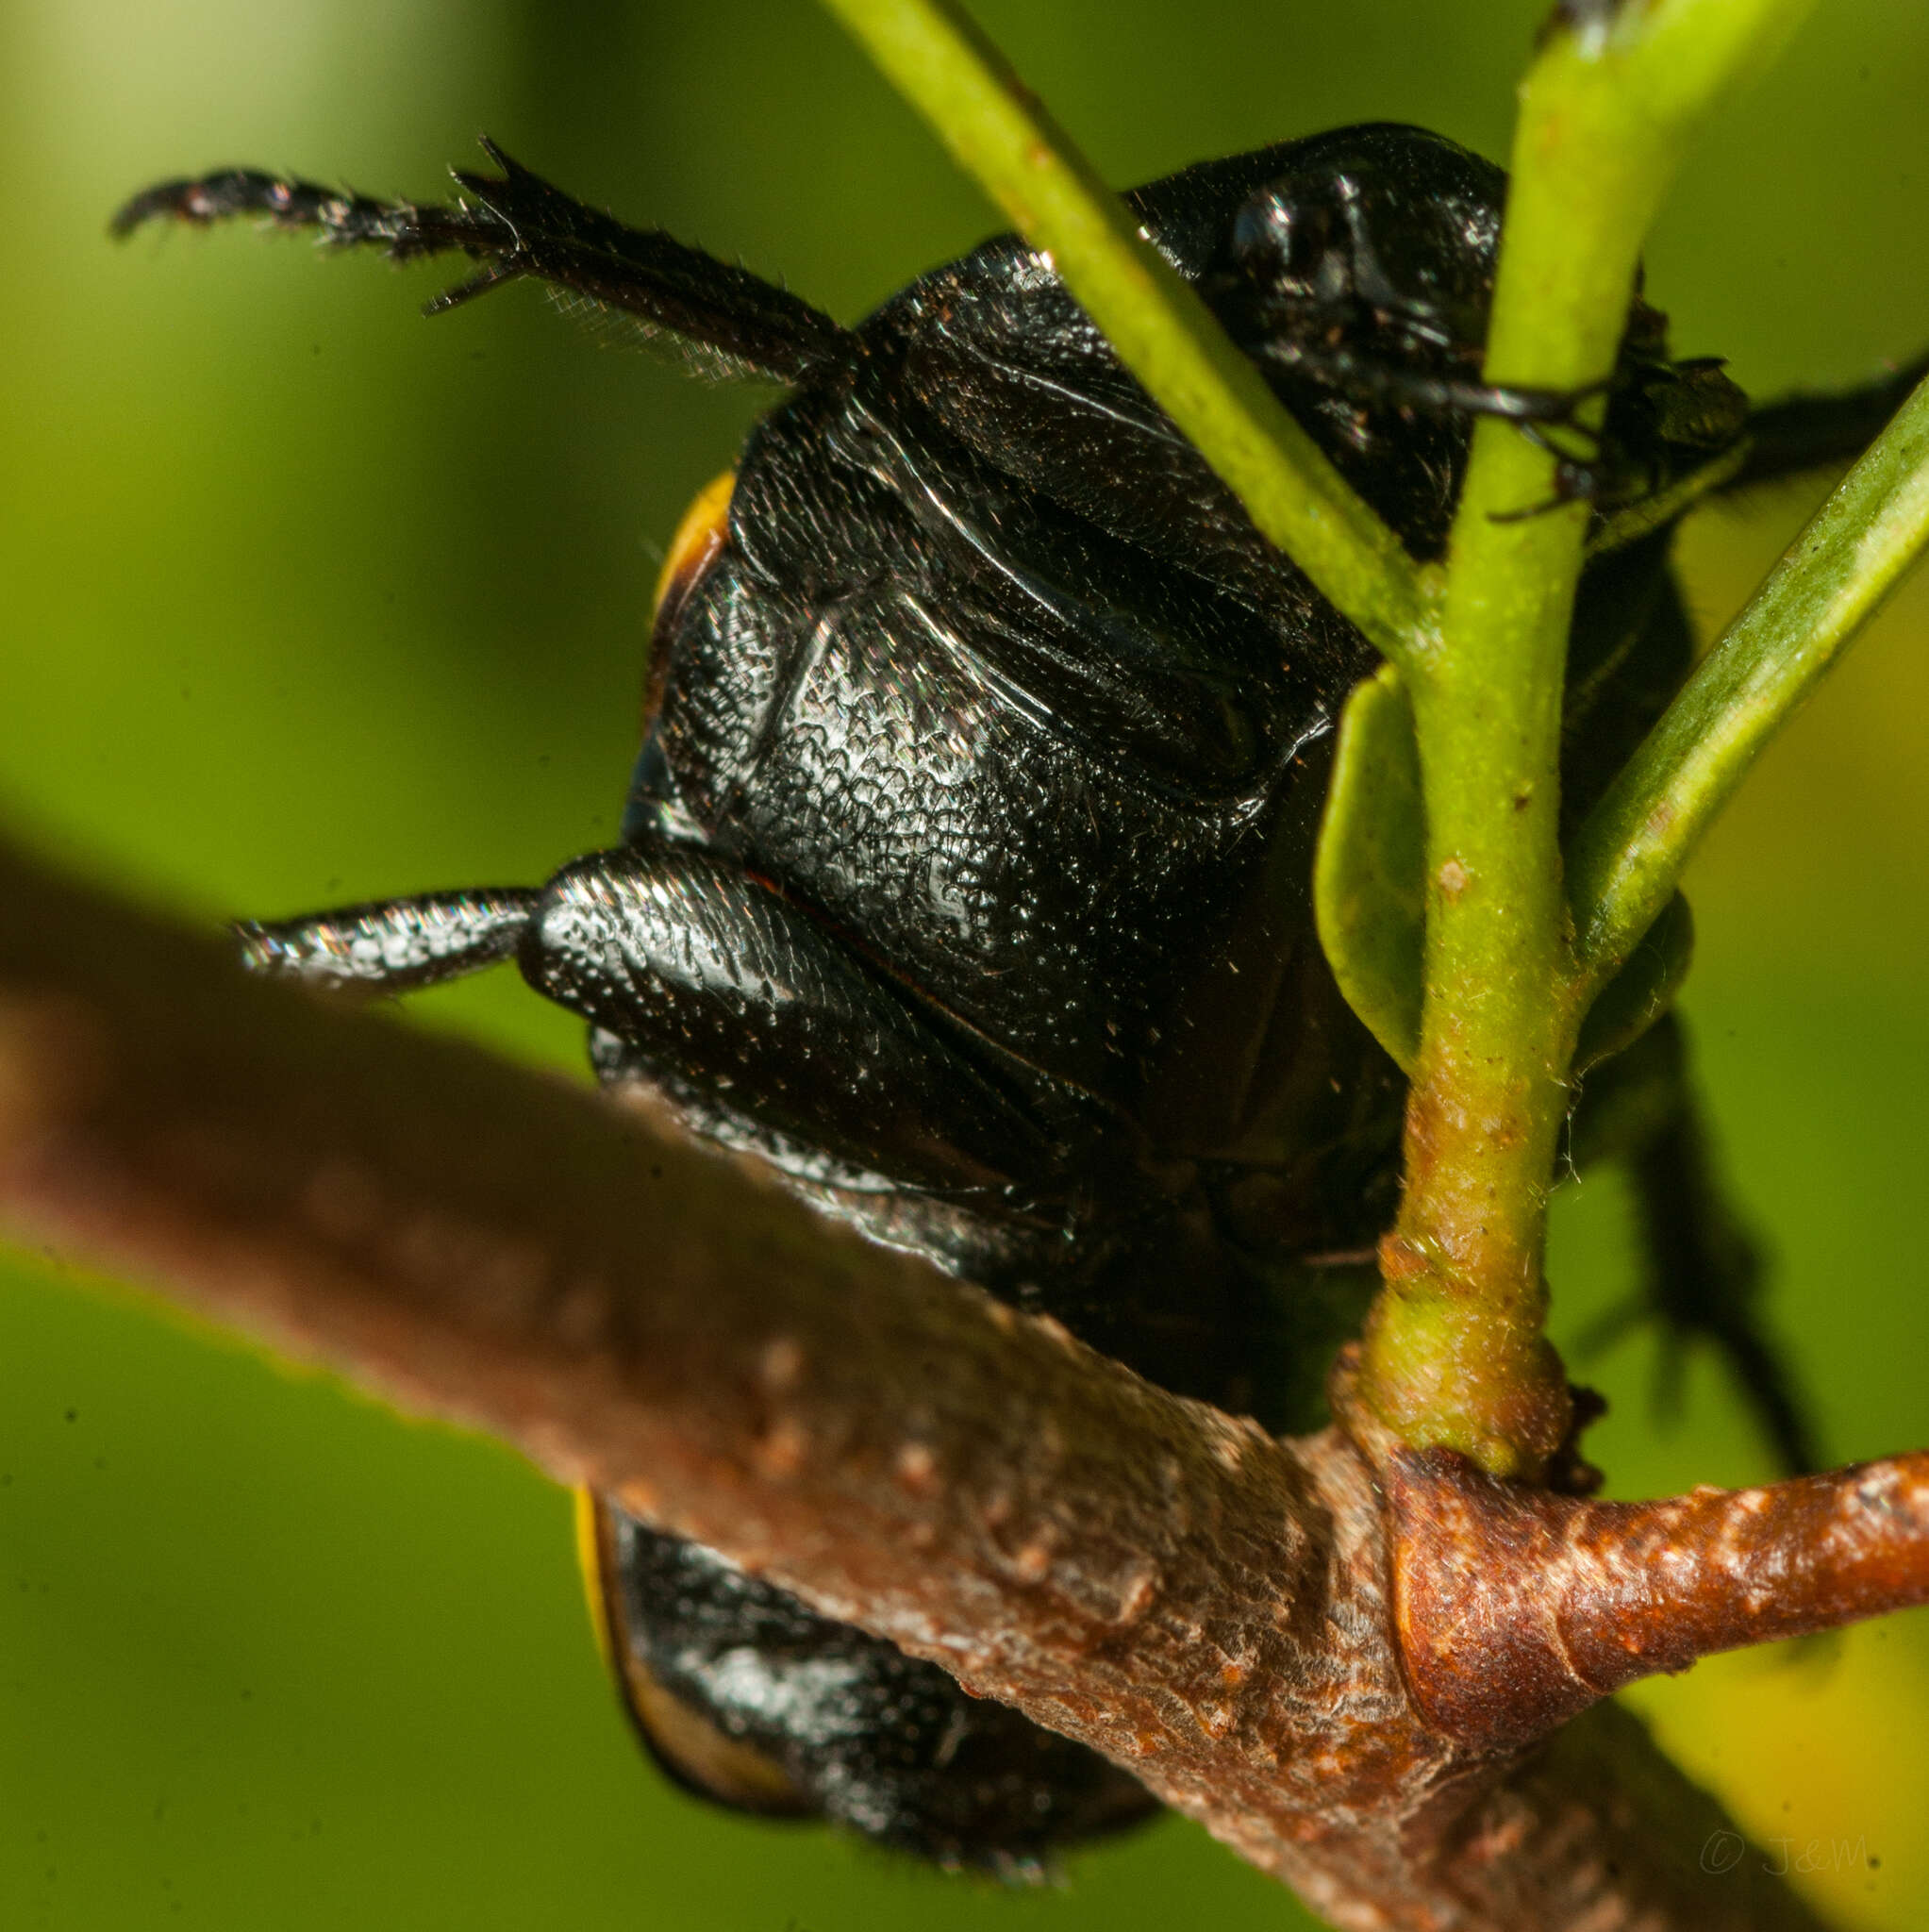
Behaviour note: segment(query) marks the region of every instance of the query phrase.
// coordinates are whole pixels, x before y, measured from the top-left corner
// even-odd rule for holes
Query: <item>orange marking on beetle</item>
[[[596,1497],[589,1489],[578,1487],[574,1493],[574,1524],[576,1558],[586,1593],[594,1638],[606,1668],[611,1668],[617,1652],[617,1641],[608,1607],[608,1580],[607,1576],[600,1514]]]
[[[728,540],[728,513],[735,482],[734,469],[716,476],[696,494],[675,528],[656,586],[643,710],[643,727],[646,733],[659,708],[671,658],[670,634],[688,599]]]
[[[734,489],[735,472],[731,469],[715,477],[696,494],[677,525],[657,581],[653,608],[659,620],[673,595],[679,602],[722,546],[727,535],[728,509]]]

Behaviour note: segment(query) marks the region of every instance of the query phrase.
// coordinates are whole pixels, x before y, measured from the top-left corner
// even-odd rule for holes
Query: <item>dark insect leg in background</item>
[[[1784,1472],[1802,1474],[1825,1466],[1806,1410],[1786,1359],[1766,1332],[1760,1305],[1764,1270],[1759,1249],[1741,1224],[1717,1171],[1706,1124],[1690,1078],[1686,1039],[1679,1020],[1669,1014],[1630,1048],[1589,1076],[1575,1108],[1571,1157],[1582,1169],[1604,1158],[1625,1162],[1646,1276],[1639,1292],[1596,1323],[1579,1343],[1583,1356],[1615,1343],[1637,1325],[1655,1324],[1663,1349],[1656,1405],[1667,1411],[1676,1407],[1685,1350],[1695,1341],[1707,1342],[1725,1360]]]
[[[1749,452],[1740,469],[1722,489],[1727,493],[1853,463],[1884,428],[1918,385],[1929,375],[1929,357],[1921,355],[1888,375],[1845,391],[1794,393],[1754,409],[1748,418]]]

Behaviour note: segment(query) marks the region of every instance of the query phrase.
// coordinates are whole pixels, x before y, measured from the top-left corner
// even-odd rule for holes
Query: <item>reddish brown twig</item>
[[[1729,1648],[1827,1629],[1929,1600],[1929,1453],[1909,1455],[1745,1491],[1699,1490],[1683,1498],[1636,1503],[1586,1501],[1495,1483],[1457,1455],[1396,1449],[1381,1469],[1394,1525],[1396,1614],[1410,1681],[1421,1706],[1436,1724],[1474,1745],[1499,1747],[1540,1738],[1622,1685]]]
[[[1582,1646],[1573,1682],[1590,1691],[1644,1576],[1682,1564],[1741,1581],[1725,1589],[1633,1623],[1643,1667],[1673,1667],[1692,1645],[1742,1641],[1751,1571],[1718,1564],[1745,1519],[1807,1590],[1809,1623],[1913,1596],[1921,1526],[1913,1491],[1885,1539],[1866,1479],[1588,1516],[1593,1507],[1485,1484],[1360,1431],[1288,1441],[1151,1388],[1057,1330],[828,1225],[744,1169],[571,1087],[239,974],[219,946],[71,888],[0,852],[0,1208],[12,1225],[169,1284],[181,1298],[422,1407],[502,1433],[559,1475],[613,1490],[641,1512],[756,1565],[820,1607],[877,1631],[1113,1757],[1342,1924],[1477,1928],[1813,1926],[1808,1911],[1759,1865],[1711,1879],[1694,1855],[1721,1819],[1618,1712],[1592,1712],[1536,1756],[1520,1741],[1583,1693],[1512,1669],[1544,1623]],[[1431,1666],[1450,1616],[1482,1637],[1446,1681]],[[1596,1563],[1550,1561],[1551,1542],[1581,1522]]]

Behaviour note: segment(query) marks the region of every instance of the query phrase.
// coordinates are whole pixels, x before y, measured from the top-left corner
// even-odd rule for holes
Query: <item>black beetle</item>
[[[1373,653],[1246,515],[1112,354],[1038,254],[1007,236],[919,279],[853,330],[738,268],[580,206],[491,147],[499,175],[461,174],[455,206],[382,202],[240,168],[155,188],[126,205],[114,226],[257,212],[401,258],[459,249],[481,265],[431,310],[526,275],[790,390],[684,522],[663,576],[651,651],[647,723],[619,847],[573,862],[544,887],[446,892],[238,928],[250,964],[323,984],[402,992],[513,958],[535,988],[588,1018],[601,1080],[659,1095],[697,1132],[760,1155],[820,1206],[1067,1325],[1161,1384],[1287,1428],[1313,1421],[1330,1343],[1357,1324],[1396,1189],[1402,1079],[1339,997],[1314,937],[1307,885],[1336,713]],[[1478,375],[1505,177],[1439,136],[1372,125],[1195,166],[1128,196],[1147,229],[1351,481],[1420,558],[1443,548],[1474,413],[1505,414],[1563,449],[1563,488],[1595,503],[1595,541],[1571,643],[1566,807],[1584,808],[1659,713],[1688,666],[1690,637],[1666,558],[1672,520],[1693,493],[1827,462],[1868,440],[1909,379],[1753,413],[1714,362],[1669,360],[1662,316],[1635,301],[1599,436],[1579,440],[1571,397],[1485,388]],[[635,1722],[673,1777],[753,1811],[826,1814],[938,1860],[1028,1872],[1053,1848],[1144,1816],[1152,1801],[1123,1772],[699,1550],[592,1501],[587,1522],[599,1624]],[[1714,1192],[1670,1021],[1594,1082],[1575,1139],[1630,1158],[1652,1254],[1651,1305],[1682,1334],[1702,1331],[1727,1350],[1785,1461],[1813,1460],[1798,1409],[1749,1308],[1754,1261]]]

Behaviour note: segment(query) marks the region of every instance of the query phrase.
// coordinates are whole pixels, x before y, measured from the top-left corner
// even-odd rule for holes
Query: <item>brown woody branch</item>
[[[1490,1484],[1459,1465],[1336,1428],[1290,1442],[1153,1388],[1042,1322],[825,1224],[756,1174],[582,1091],[239,973],[220,945],[76,890],[0,851],[0,1212],[14,1228],[155,1280],[191,1305],[423,1409],[502,1434],[563,1480],[587,1481],[1104,1752],[1342,1924],[1472,1928],[1813,1926],[1808,1911],[1755,1861],[1717,1879],[1695,1863],[1721,1814],[1659,1758],[1631,1718],[1604,1707],[1533,1753],[1522,1748],[1618,1680],[1727,1644],[1921,1599],[1929,1560],[1917,1460],[1734,1497],[1610,1507]]]
[[[1677,1672],[1718,1651],[1838,1627],[1869,1616],[1929,1601],[1929,1454],[1921,1452],[1741,1491],[1702,1489],[1681,1498],[1638,1503],[1589,1502],[1497,1484],[1456,1455],[1399,1449],[1381,1469],[1393,1525],[1396,1622],[1415,1697],[1432,1720],[1468,1741],[1502,1746],[1541,1737],[1623,1685],[1657,1672]]]

